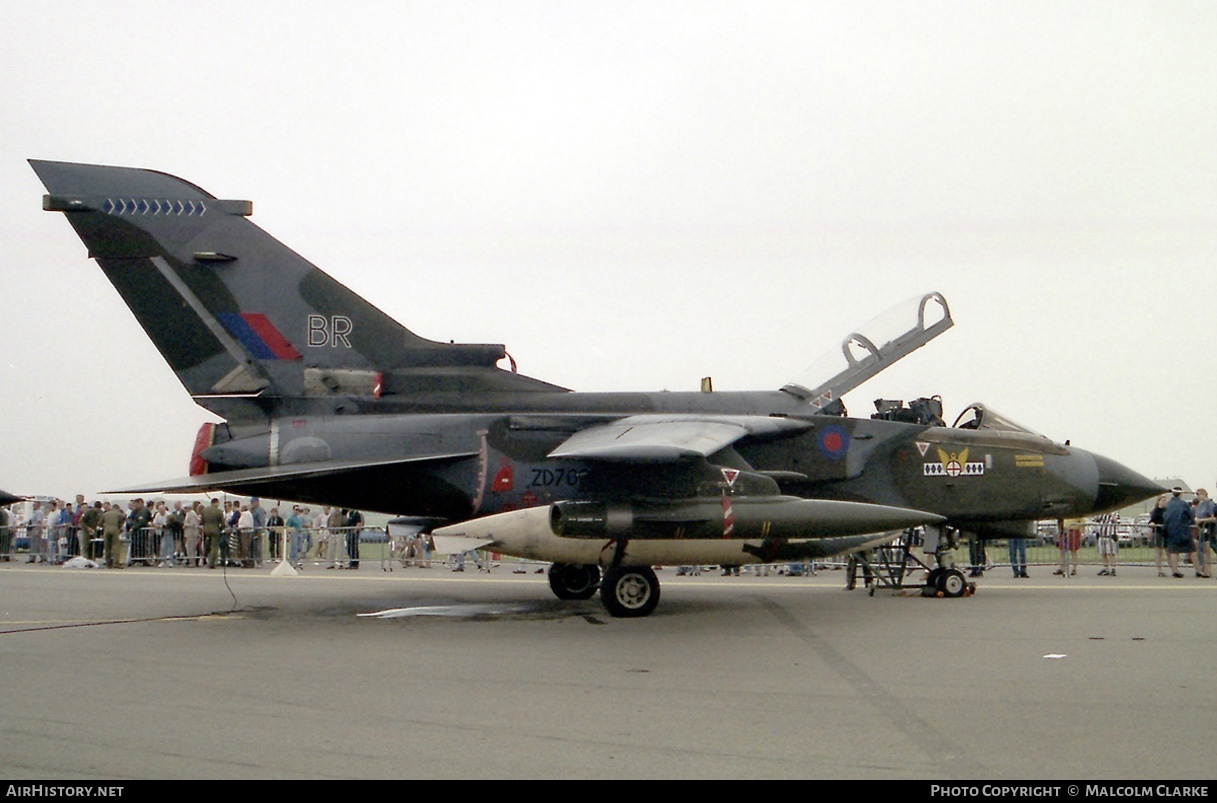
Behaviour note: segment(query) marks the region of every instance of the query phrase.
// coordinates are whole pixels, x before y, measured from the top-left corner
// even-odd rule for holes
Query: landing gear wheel
[[[942,572],[939,576],[937,582],[938,590],[942,592],[944,596],[953,598],[960,597],[967,593],[969,584],[963,572],[956,569],[950,569]]]
[[[554,594],[561,600],[588,600],[597,592],[600,582],[600,568],[595,565],[573,565],[554,563],[548,571],[549,584]]]
[[[611,567],[605,570],[603,579],[600,586],[601,600],[607,611],[612,616],[622,618],[631,618],[647,616],[656,608],[660,597],[660,586],[654,571],[649,567]]]

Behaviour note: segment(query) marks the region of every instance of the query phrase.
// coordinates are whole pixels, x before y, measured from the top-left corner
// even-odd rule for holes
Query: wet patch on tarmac
[[[582,618],[592,624],[605,624],[602,620],[589,613],[587,609],[572,606],[568,603],[543,601],[522,603],[473,603],[420,605],[357,613],[360,618],[392,619],[433,618],[462,619],[472,621],[519,621],[554,620],[572,618]]]

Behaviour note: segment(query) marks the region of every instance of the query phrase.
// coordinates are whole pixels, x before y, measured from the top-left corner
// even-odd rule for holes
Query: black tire
[[[940,588],[940,581],[944,571],[940,568],[935,568],[930,570],[926,579],[925,585],[922,589],[922,595],[928,597],[936,596]]]
[[[660,595],[660,586],[654,571],[649,567],[612,567],[606,570],[600,587],[602,603],[611,616],[621,618],[634,618],[646,616],[653,612],[659,601]]]
[[[552,591],[559,599],[568,601],[590,599],[598,590],[601,578],[599,566],[593,565],[572,565],[555,563],[548,570],[548,579]]]
[[[968,582],[963,572],[956,569],[951,569],[943,572],[938,579],[938,587],[945,597],[950,597],[954,598],[963,596],[968,591]]]

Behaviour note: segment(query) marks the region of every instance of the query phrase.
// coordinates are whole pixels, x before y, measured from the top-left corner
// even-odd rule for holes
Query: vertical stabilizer
[[[506,355],[502,345],[445,344],[421,338],[250,222],[251,202],[222,200],[182,179],[151,170],[31,160],[31,165],[48,190],[43,207],[64,214],[190,394],[203,406],[228,409],[223,399],[260,397],[264,406],[272,399],[334,393],[377,396],[395,384],[389,380],[417,370],[504,374],[494,364]]]

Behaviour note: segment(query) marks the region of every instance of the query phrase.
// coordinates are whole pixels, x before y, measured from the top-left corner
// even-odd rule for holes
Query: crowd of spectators
[[[75,557],[96,561],[109,568],[122,568],[134,562],[160,567],[260,567],[267,560],[286,558],[298,569],[307,561],[324,564],[326,569],[359,569],[363,515],[358,511],[326,506],[316,512],[295,504],[284,519],[277,507],[267,509],[256,496],[243,501],[175,502],[132,500],[124,506],[111,501],[86,502],[84,495],[77,495],[73,504],[59,499],[26,501],[0,510],[0,560],[61,564]],[[1212,555],[1217,548],[1217,504],[1202,487],[1189,502],[1180,487],[1159,496],[1148,522],[1159,577],[1184,577],[1185,564],[1190,564],[1198,578],[1212,577]],[[1090,521],[1076,520],[1065,523],[1058,536],[1060,563],[1054,575],[1076,575],[1083,532],[1089,527],[1094,534],[1101,576],[1117,576],[1120,522],[1118,513],[1107,513]],[[430,566],[431,550],[425,535],[419,534],[392,546],[391,558],[408,565]],[[1011,549],[1011,565],[1017,577],[1027,577],[1025,553]],[[985,567],[982,549],[980,561],[973,555],[973,575]],[[462,570],[464,561],[458,559],[456,571]]]
[[[1159,496],[1148,518],[1148,536],[1154,550],[1156,568],[1159,577],[1171,576],[1175,578],[1184,578],[1184,562],[1191,565],[1197,578],[1212,578],[1212,555],[1217,546],[1217,507],[1204,488],[1198,489],[1190,501],[1183,498],[1185,493],[1181,487],[1177,487]],[[1076,575],[1083,532],[1088,524],[1094,529],[1096,551],[1102,565],[1098,576],[1117,576],[1120,550],[1120,515],[1112,511],[1098,516],[1091,522],[1076,520],[1067,523],[1058,539],[1060,563],[1054,575]]]
[[[256,496],[243,501],[180,502],[132,500],[124,506],[112,501],[86,502],[84,495],[77,495],[75,504],[56,499],[24,502],[0,509],[0,560],[58,565],[75,558],[94,561],[108,568],[123,568],[136,561],[151,566],[215,567],[222,565],[252,568],[262,566],[265,560],[279,559],[281,538],[291,534],[291,559],[297,566],[308,557],[328,562],[328,568],[359,569],[359,541],[365,521],[360,511],[327,507],[314,517],[309,509],[296,506],[286,521],[277,508],[266,509]]]

